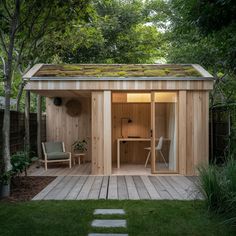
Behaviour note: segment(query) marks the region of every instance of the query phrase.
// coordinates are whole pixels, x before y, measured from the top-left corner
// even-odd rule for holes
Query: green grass
[[[142,235],[146,236],[159,235],[202,235],[236,235],[233,229],[221,223],[222,220],[212,215],[209,215],[205,209],[203,201],[40,201],[34,202],[10,203],[0,202],[0,235],[8,236],[9,235],[15,235],[19,236],[24,235],[42,236],[47,235],[54,236],[67,235],[65,236],[75,235],[84,236],[91,232],[127,232],[131,236]],[[107,230],[95,230],[90,227],[90,223],[94,218],[92,211],[97,208],[124,208],[128,214],[124,217],[127,219],[128,227],[127,231],[119,229],[111,231]],[[110,218],[102,216],[96,218]],[[120,219],[120,216],[115,217]]]

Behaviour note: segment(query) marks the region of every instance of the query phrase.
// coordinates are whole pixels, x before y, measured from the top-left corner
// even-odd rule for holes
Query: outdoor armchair
[[[66,152],[64,142],[43,142],[42,145],[44,156],[44,160],[41,161],[44,162],[45,168],[46,171],[47,169],[47,163],[60,162],[69,162],[69,168],[71,168],[71,152]]]

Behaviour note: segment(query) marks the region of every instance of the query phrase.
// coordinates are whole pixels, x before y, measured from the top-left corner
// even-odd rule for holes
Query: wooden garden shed
[[[213,76],[199,65],[193,64],[89,64],[63,65],[37,64],[24,75],[24,79],[27,83],[25,88],[28,94],[32,92],[38,94],[39,102],[41,96],[46,97],[46,132],[48,141],[64,141],[66,150],[70,151],[72,143],[78,139],[86,139],[88,143],[88,150],[86,154],[86,161],[91,161],[91,170],[93,175],[130,174],[140,174],[144,173],[151,174],[168,174],[175,173],[185,175],[197,175],[197,165],[208,163],[208,127],[209,91],[213,89]],[[39,135],[38,140],[38,147],[41,147]],[[37,112],[41,113],[40,107]]]

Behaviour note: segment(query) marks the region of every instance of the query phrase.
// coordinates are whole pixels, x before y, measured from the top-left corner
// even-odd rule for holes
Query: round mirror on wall
[[[68,115],[72,117],[76,117],[80,115],[82,110],[82,106],[79,100],[71,99],[70,100],[66,102],[65,107],[66,105],[66,111]]]

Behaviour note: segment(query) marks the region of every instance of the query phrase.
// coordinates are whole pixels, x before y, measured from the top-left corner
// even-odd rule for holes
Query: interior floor
[[[151,173],[151,166],[149,163],[146,168],[143,164],[121,164],[121,165],[119,169],[115,167],[112,170],[112,174],[115,175],[150,175]],[[168,171],[169,169],[168,164],[167,166],[163,163],[156,163],[157,169],[157,171]]]

